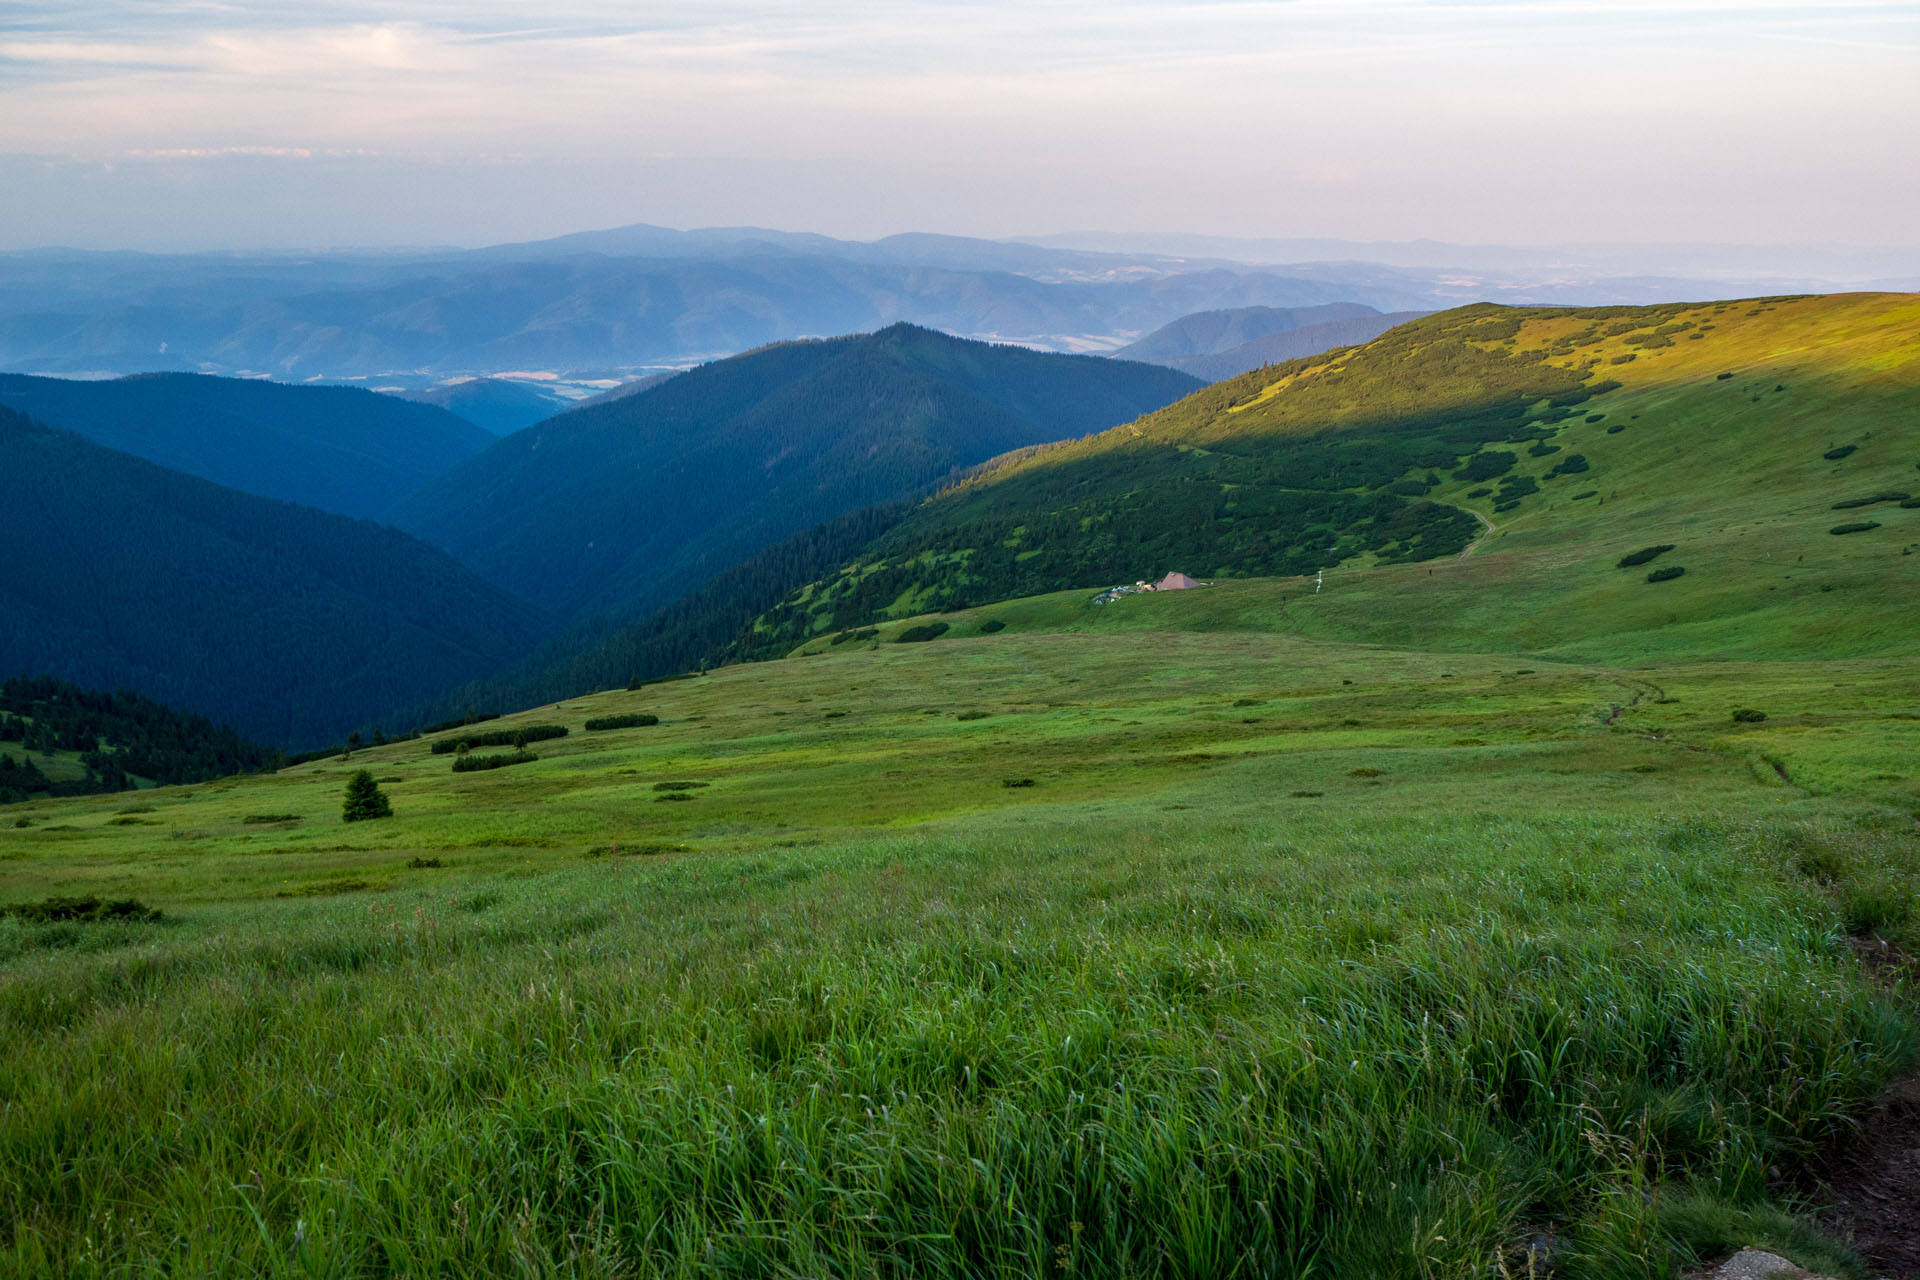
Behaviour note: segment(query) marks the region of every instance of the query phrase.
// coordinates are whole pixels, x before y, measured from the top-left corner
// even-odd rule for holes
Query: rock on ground
[[[1741,1251],[1711,1271],[1696,1273],[1697,1280],[1831,1280],[1826,1277],[1818,1277],[1780,1256],[1751,1248]]]

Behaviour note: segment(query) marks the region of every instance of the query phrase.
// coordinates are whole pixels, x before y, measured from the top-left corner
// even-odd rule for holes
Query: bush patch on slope
[[[1649,562],[1664,553],[1675,549],[1675,544],[1659,544],[1646,547],[1621,557],[1617,563],[1618,567],[1635,567]]]

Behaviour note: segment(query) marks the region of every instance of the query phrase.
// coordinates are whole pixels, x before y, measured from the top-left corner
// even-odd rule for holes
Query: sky
[[[719,0],[639,4],[193,0],[0,0],[0,246],[165,249],[479,245],[640,222],[679,227],[756,225],[866,239],[906,230],[1000,237],[1082,230],[1540,245],[1584,241],[1915,245],[1920,232],[1920,3],[1733,0],[950,0],[858,2]]]

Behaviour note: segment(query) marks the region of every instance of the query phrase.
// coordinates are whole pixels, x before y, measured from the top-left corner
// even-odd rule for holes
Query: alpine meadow
[[[545,1280],[1920,1280],[1920,174],[1920,15],[1894,0],[1553,5],[1429,0],[653,4],[62,4],[19,0],[0,35],[0,1280]]]
[[[1009,457],[911,512],[834,575],[796,589],[742,636],[788,635],[786,656],[603,693],[246,777],[9,806],[5,864],[7,1258],[17,1273],[997,1275],[1652,1275],[1756,1242],[1843,1275],[1871,1275],[1817,1216],[1817,1173],[1919,1051],[1904,972],[1920,875],[1920,682],[1913,549],[1920,541],[1920,301],[1853,296],[1592,312],[1467,309],[1402,326],[1370,345],[1257,371],[1102,436]],[[1216,577],[1205,588],[1093,598],[1103,585],[1184,566]],[[393,816],[342,825],[342,786],[368,770]],[[886,606],[823,608],[881,577]]]

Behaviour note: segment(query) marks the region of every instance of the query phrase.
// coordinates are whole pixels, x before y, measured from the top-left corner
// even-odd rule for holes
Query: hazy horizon
[[[630,17],[581,3],[550,8],[536,29],[503,2],[313,5],[110,3],[86,8],[26,0],[0,22],[0,246],[159,250],[485,245],[629,224],[792,227],[859,241],[912,230],[1002,239],[1112,227],[1116,233],[1529,246],[1602,243],[1910,246],[1920,198],[1920,157],[1908,126],[1920,104],[1920,10],[1884,0],[1818,5],[1742,0],[1545,4],[1525,0],[1055,3],[665,4]]]

